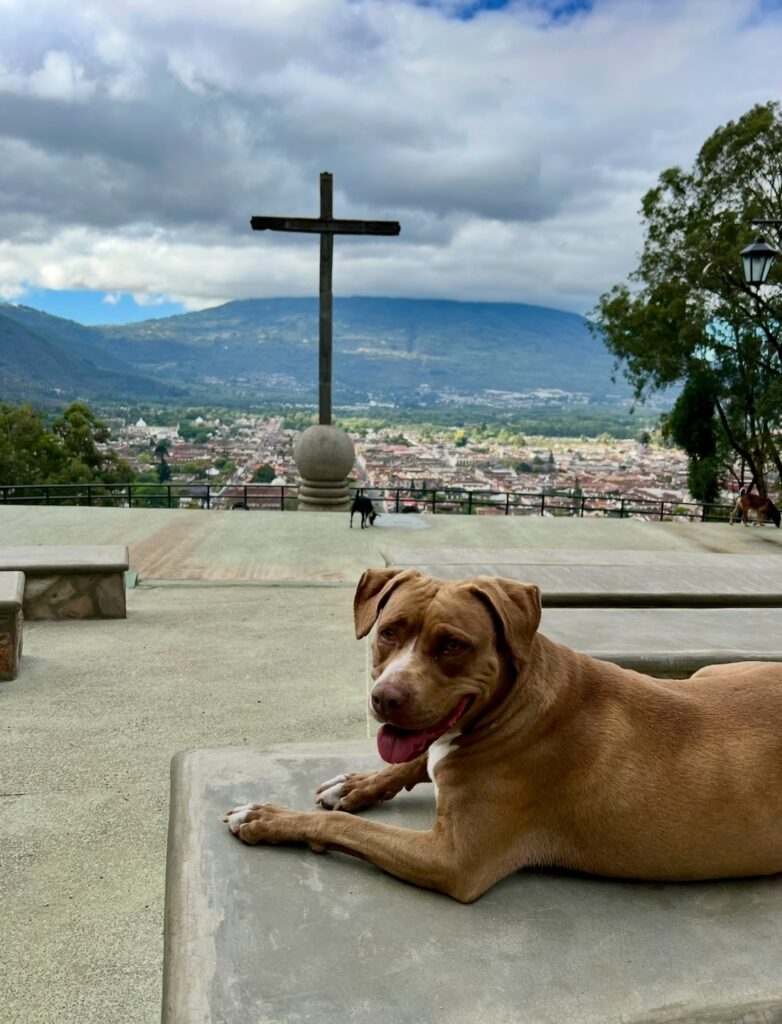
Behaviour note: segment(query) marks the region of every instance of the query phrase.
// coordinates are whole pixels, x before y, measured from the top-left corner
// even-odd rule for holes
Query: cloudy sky
[[[334,277],[335,293],[529,302],[585,313],[600,293],[629,273],[641,244],[639,199],[664,167],[689,164],[712,130],[760,102],[782,96],[782,0],[228,0],[79,0],[0,0],[0,136],[0,297],[93,323],[137,319],[249,297],[317,294],[318,238],[250,231],[251,214],[317,216],[319,171],[334,173],[336,216],[400,220],[400,238],[336,238]]]

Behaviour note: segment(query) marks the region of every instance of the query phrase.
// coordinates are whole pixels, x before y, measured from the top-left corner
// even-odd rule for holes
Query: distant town
[[[574,497],[589,496],[624,498],[647,502],[684,503],[692,501],[687,488],[687,457],[681,450],[665,446],[648,431],[635,440],[618,439],[605,434],[597,438],[556,438],[516,434],[509,428],[437,428],[430,426],[373,427],[345,425],[355,441],[357,457],[351,483],[366,489],[378,502],[378,510],[394,496],[408,505],[415,502],[414,493],[434,488],[489,492],[499,496],[522,492]],[[112,422],[112,447],[149,483],[191,484],[180,504],[198,502],[199,485],[211,484],[209,491],[217,496],[211,507],[229,507],[243,496],[249,505],[264,505],[261,488],[244,489],[251,484],[266,484],[282,488],[298,484],[298,474],[292,455],[298,424],[292,425],[281,416],[199,416],[171,425],[154,425],[141,417],[131,423]]]

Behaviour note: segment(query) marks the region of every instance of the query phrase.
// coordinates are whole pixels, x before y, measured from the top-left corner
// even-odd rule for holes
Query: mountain
[[[82,398],[122,399],[127,398],[165,399],[184,394],[182,389],[144,377],[127,364],[95,345],[96,337],[89,328],[24,307],[1,305],[0,310],[0,401],[26,401],[56,405]],[[39,323],[44,330],[34,329]]]
[[[371,298],[339,298],[334,300],[334,399],[336,404],[364,403],[369,400],[419,405],[464,401],[510,405],[560,400],[611,402],[628,397],[628,388],[611,382],[613,360],[601,342],[591,335],[583,316],[524,304]],[[66,352],[108,372],[124,370],[188,389],[191,396],[253,401],[272,400],[316,401],[318,371],[318,300],[282,298],[238,301],[202,311],[122,326],[85,327],[22,307],[0,307],[0,311]]]

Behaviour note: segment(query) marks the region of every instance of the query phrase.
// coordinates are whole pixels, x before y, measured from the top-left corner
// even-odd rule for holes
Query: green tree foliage
[[[28,405],[16,406],[0,405],[0,482],[8,484],[69,483],[125,483],[133,480],[134,475],[129,465],[112,451],[101,447],[108,439],[107,428],[84,403],[77,402],[72,404],[49,425],[42,414]]]
[[[782,289],[779,262],[772,271],[768,288],[757,290],[744,282],[739,253],[756,235],[752,219],[782,219],[782,117],[778,103],[756,105],[741,118],[718,129],[702,147],[690,172],[677,167],[666,170],[641,202],[646,238],[640,261],[628,283],[618,284],[602,297],[593,313],[594,327],[620,362],[639,399],[671,385],[687,385],[689,393],[678,402],[674,418],[676,434],[694,462],[691,483],[703,494],[713,492],[714,482],[741,457],[763,493],[769,472],[782,475],[780,455],[782,398]],[[698,422],[706,414],[713,443],[706,444]]]
[[[273,467],[269,465],[265,464],[259,467],[254,472],[251,479],[251,483],[270,483],[274,480],[276,475]]]
[[[696,500],[712,503],[717,501],[720,491],[722,459],[719,454],[720,428],[716,415],[716,396],[713,380],[709,375],[698,375],[693,373],[687,380],[671,412],[664,420],[664,436],[686,451],[689,459],[688,474],[689,491]]]
[[[170,454],[171,446],[171,441],[167,438],[163,438],[157,442],[154,448],[154,455],[161,461],[165,461],[167,455]]]

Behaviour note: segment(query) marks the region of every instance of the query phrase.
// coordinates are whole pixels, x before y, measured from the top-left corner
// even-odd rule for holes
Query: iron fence
[[[616,494],[604,495],[569,494],[564,492],[503,492],[462,488],[421,488],[399,487],[363,487],[351,489],[351,494],[362,494],[371,499],[378,512],[476,515],[602,517],[628,518],[635,516],[656,520],[725,521],[733,506],[719,503],[709,504],[629,497]],[[0,505],[70,505],[116,507],[191,507],[207,509],[294,510],[298,507],[298,487],[294,485],[248,484],[170,483],[0,485]]]
[[[620,495],[576,495],[554,491],[540,492],[504,492],[451,488],[376,488],[364,487],[357,491],[374,501],[379,511],[400,512],[426,512],[435,514],[520,515],[627,518],[635,516],[658,520],[686,519],[692,521],[725,521],[734,506],[720,503],[709,504],[629,497]]]

